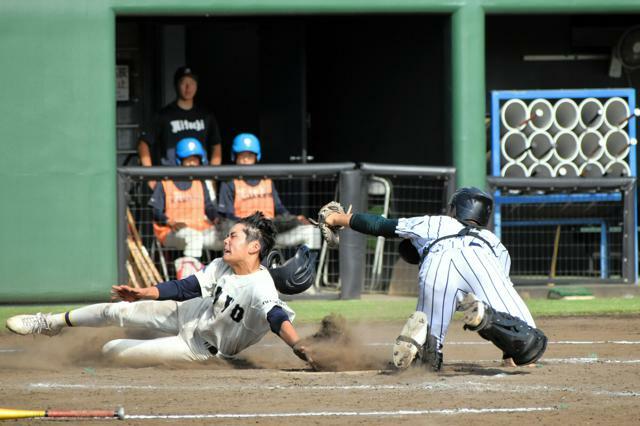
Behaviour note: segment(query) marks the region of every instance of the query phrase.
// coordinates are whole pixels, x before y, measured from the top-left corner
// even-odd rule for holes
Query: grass
[[[317,323],[325,316],[331,313],[342,315],[349,321],[404,321],[415,308],[415,298],[391,299],[381,298],[340,301],[293,301],[288,304],[296,311],[296,322]],[[592,300],[565,300],[531,299],[526,301],[534,317],[552,316],[607,315],[640,314],[640,298],[597,298]],[[19,306],[0,306],[0,333],[6,330],[2,326],[8,317],[21,313],[50,312],[64,312],[80,305],[49,305],[45,306],[29,305]]]

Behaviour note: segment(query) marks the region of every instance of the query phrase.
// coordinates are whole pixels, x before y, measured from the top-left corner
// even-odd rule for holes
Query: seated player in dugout
[[[493,199],[489,194],[476,188],[469,187],[456,190],[449,203],[449,215],[422,216],[409,218],[389,219],[377,215],[365,214],[332,213],[319,220],[330,227],[347,227],[368,235],[406,238],[399,246],[400,255],[410,263],[419,264],[417,311],[409,317],[394,345],[393,362],[400,369],[405,369],[418,360],[435,371],[440,370],[443,360],[442,349],[450,322],[456,310],[464,311],[464,329],[478,332],[481,337],[494,343],[503,353],[503,364],[507,366],[532,364],[540,358],[546,349],[547,337],[538,329],[526,305],[514,288],[509,276],[511,261],[509,253],[495,234],[486,229],[493,209]]]
[[[165,282],[153,287],[139,289],[121,285],[112,287],[113,299],[123,300],[118,303],[99,303],[56,314],[17,315],[8,319],[6,325],[9,330],[20,335],[42,334],[52,336],[58,334],[66,327],[97,327],[116,326],[126,328],[140,328],[167,333],[171,336],[146,340],[118,339],[107,342],[102,349],[103,354],[110,359],[128,364],[145,365],[191,361],[205,361],[212,358],[230,358],[259,341],[270,330],[276,334],[303,360],[314,366],[306,347],[300,344],[300,339],[292,324],[295,314],[279,297],[278,291],[285,294],[296,294],[305,290],[312,284],[314,276],[314,260],[306,247],[301,247],[295,256],[276,268],[267,268],[262,265],[273,247],[276,232],[272,221],[257,212],[233,225],[225,240],[223,257],[214,260],[203,270],[185,279]]]
[[[222,250],[222,237],[216,230],[215,224],[218,220],[217,208],[205,184],[198,180],[164,180],[154,188],[154,192],[148,203],[153,209],[153,227],[155,236],[164,247],[182,250],[184,255],[175,260],[177,279],[183,278],[201,269],[202,265],[200,261],[204,249]],[[185,138],[178,142],[176,149],[176,164],[185,167],[198,167],[206,160],[206,154],[200,142],[194,138]]]
[[[266,217],[273,218],[278,230],[276,245],[282,247],[288,247],[303,244],[314,250],[320,249],[321,237],[317,229],[302,215],[293,216],[283,204],[273,181],[267,178],[250,178],[246,179],[236,179],[221,183],[219,189],[218,212],[220,216],[233,221],[254,211],[262,211]],[[261,144],[254,134],[244,133],[238,135],[234,138],[232,146],[231,159],[236,165],[247,166],[254,165],[261,160]]]

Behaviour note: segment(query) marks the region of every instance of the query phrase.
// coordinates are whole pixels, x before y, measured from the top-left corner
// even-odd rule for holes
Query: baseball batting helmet
[[[206,154],[199,140],[195,138],[184,138],[179,141],[176,147],[176,164],[181,165],[183,159],[194,155],[200,156],[201,160],[201,164],[206,164]]]
[[[309,249],[306,245],[301,245],[297,250],[295,255],[280,266],[272,267],[274,259],[270,258],[271,253],[267,257],[268,270],[275,284],[277,290],[281,293],[289,295],[298,294],[303,292],[309,288],[313,283],[315,278],[315,261],[317,257],[317,253],[311,253]],[[281,257],[281,253],[275,256]]]
[[[241,133],[234,138],[232,146],[231,159],[234,163],[238,153],[247,151],[255,153],[257,157],[257,161],[260,161],[261,157],[261,150],[260,143],[258,139],[255,135],[248,133]]]
[[[450,200],[449,205],[450,211],[455,218],[468,225],[478,225],[482,227],[486,227],[489,221],[493,207],[493,198],[487,193],[475,187],[464,187],[455,191]],[[470,223],[471,220],[476,223]]]

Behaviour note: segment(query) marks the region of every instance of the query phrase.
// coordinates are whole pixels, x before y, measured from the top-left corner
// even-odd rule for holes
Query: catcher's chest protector
[[[476,327],[464,326],[470,330],[477,331],[481,337],[494,343],[497,347],[503,351],[506,356],[512,358],[516,365],[520,366],[536,362],[545,352],[547,345],[547,338],[541,330],[531,327],[524,321],[518,318],[502,312],[498,312],[487,306],[484,317],[480,325]]]

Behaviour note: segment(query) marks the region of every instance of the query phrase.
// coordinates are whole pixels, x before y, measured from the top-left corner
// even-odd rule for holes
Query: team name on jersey
[[[188,192],[179,192],[177,191],[172,193],[172,199],[174,203],[189,203],[195,198]]]
[[[203,119],[193,120],[195,121],[183,120],[174,120],[170,122],[172,133],[176,134],[182,131],[189,130],[201,131],[205,129],[205,124]]]
[[[272,191],[261,187],[255,188],[246,187],[241,189],[239,188],[236,189],[236,197],[242,200],[246,200],[253,199],[271,197],[272,195]]]

